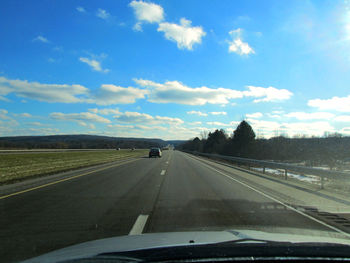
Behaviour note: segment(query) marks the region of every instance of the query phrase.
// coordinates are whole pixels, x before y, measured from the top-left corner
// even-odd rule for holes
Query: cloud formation
[[[332,110],[340,112],[350,112],[350,95],[349,95],[345,97],[338,97],[336,96],[329,99],[313,99],[308,101],[308,106],[317,108],[320,110]]]
[[[334,120],[338,122],[345,122],[350,123],[350,115],[341,115],[334,118]]]
[[[120,109],[114,108],[116,109],[108,108],[99,109],[97,108],[93,108],[89,109],[89,113],[90,112],[97,114],[106,115],[110,115],[114,114],[117,115],[122,113],[118,110]]]
[[[110,16],[110,15],[106,10],[99,8],[98,9],[96,13],[96,16],[100,18],[105,20],[109,18]]]
[[[150,115],[145,113],[133,112],[126,112],[121,114],[114,117],[117,121],[125,123],[139,123],[151,125],[158,124],[179,125],[184,123],[182,119],[169,117],[155,116],[154,117]]]
[[[209,115],[206,113],[204,113],[200,111],[188,111],[187,114],[194,115],[203,116],[204,117]]]
[[[37,42],[48,43],[50,42],[47,38],[41,35],[37,36],[37,37],[33,39],[33,42]]]
[[[157,83],[147,80],[139,79],[135,79],[135,82],[140,86],[149,88],[150,92],[148,96],[148,101],[156,103],[174,103],[190,105],[203,105],[208,103],[211,104],[227,104],[230,99],[237,98],[241,98],[244,96],[241,92],[234,90],[221,88],[215,89],[204,87],[192,88],[188,87],[177,81],[168,81],[163,84]]]
[[[0,77],[0,96],[5,96],[13,93],[19,97],[37,100],[45,102],[51,102],[71,103],[84,102],[89,93],[89,90],[83,86],[79,85],[57,84],[43,84],[36,82],[31,82],[19,80],[11,80],[4,77]]]
[[[334,114],[326,112],[316,112],[312,113],[300,112],[292,112],[285,115],[286,117],[295,118],[299,120],[311,120],[316,119],[314,120],[321,119],[329,119],[334,117]]]
[[[126,104],[135,103],[136,99],[143,99],[148,92],[147,90],[130,87],[126,88],[110,84],[103,84],[93,97],[91,101],[91,102],[95,103],[99,105],[124,104]]]
[[[163,8],[159,5],[152,3],[141,1],[136,1],[134,0],[129,4],[133,9],[137,20],[143,22],[154,23],[158,23],[164,20],[164,12]]]
[[[76,10],[81,13],[86,13],[86,11],[84,7],[80,6],[76,7]]]
[[[178,81],[168,81],[163,84],[154,82],[149,80],[139,79],[133,79],[140,87],[145,87],[149,90],[148,99],[149,101],[155,103],[173,103],[191,105],[218,104],[224,105],[230,102],[231,99],[236,99],[246,97],[259,98],[254,100],[254,102],[269,102],[286,100],[290,98],[293,94],[289,91],[285,89],[277,89],[273,87],[264,88],[262,87],[247,86],[247,91],[240,91],[231,89],[221,88],[214,89],[203,86],[203,87],[192,88],[185,85]]]
[[[247,86],[248,91],[243,92],[245,96],[250,97],[255,97],[260,98],[254,100],[255,103],[262,102],[271,102],[287,100],[291,98],[293,94],[293,93],[288,90],[284,89],[277,89],[273,87],[264,88],[264,87]]]
[[[90,59],[85,57],[81,57],[78,59],[82,62],[87,64],[88,65],[95,71],[106,73],[110,72],[109,71],[109,69],[103,69],[101,65],[101,62],[98,61],[94,59]]]
[[[222,112],[224,111],[220,112],[210,112],[211,115],[227,115],[227,112]]]
[[[238,29],[230,31],[229,33],[232,38],[232,41],[229,41],[229,47],[228,51],[236,53],[240,55],[245,55],[254,54],[255,52],[249,45],[247,42],[243,42],[241,35],[242,33],[242,29],[238,28]]]
[[[318,136],[322,136],[326,132],[334,132],[335,130],[333,126],[329,123],[325,121],[307,122],[283,122],[281,123],[273,121],[259,120],[250,118],[246,120],[252,125],[255,132],[259,135],[268,138],[275,136],[284,135],[292,136],[301,135],[306,135],[311,136],[313,135]]]
[[[191,21],[184,18],[180,18],[180,24],[171,23],[165,22],[159,24],[158,31],[160,32],[164,32],[165,38],[171,41],[176,42],[179,49],[185,49],[192,50],[194,44],[200,44],[203,38],[206,34],[203,29],[199,26],[193,27],[191,25]]]
[[[260,118],[264,115],[262,113],[258,112],[254,113],[244,115],[248,118],[255,118],[253,119],[257,118]]]
[[[94,122],[101,123],[111,123],[111,121],[107,119],[96,114],[90,112],[74,113],[67,113],[67,114],[59,112],[54,112],[50,114],[50,118],[57,120],[68,121],[75,121],[79,122],[84,121]]]

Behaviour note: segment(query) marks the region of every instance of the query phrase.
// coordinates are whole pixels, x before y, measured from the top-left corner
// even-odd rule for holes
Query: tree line
[[[145,149],[153,147],[160,147],[167,144],[166,142],[159,139],[133,138],[118,138],[105,136],[85,135],[52,135],[50,136],[27,136],[5,137],[0,137],[0,149],[111,149],[122,148],[120,149],[134,148]]]
[[[254,131],[247,121],[242,121],[230,136],[222,129],[218,129],[201,138],[196,137],[182,144],[179,148],[185,150],[202,152],[207,153],[213,153],[238,157],[266,160],[301,162],[306,162],[312,165],[316,165],[325,164],[333,168],[337,161],[350,161],[350,137],[344,137],[339,134],[329,134],[324,137],[300,138],[288,138],[284,136],[279,136],[268,139],[260,138],[257,139]]]

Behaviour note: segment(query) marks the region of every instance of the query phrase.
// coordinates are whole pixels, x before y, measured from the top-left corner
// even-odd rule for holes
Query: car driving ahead
[[[149,158],[154,157],[152,156],[159,157],[159,159],[162,155],[162,153],[160,149],[160,148],[151,148],[149,152]]]

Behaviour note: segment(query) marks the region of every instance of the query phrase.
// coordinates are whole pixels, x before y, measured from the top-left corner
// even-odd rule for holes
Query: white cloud
[[[25,118],[29,118],[33,117],[31,114],[27,113],[21,113],[19,114],[13,114],[14,116],[19,117]]]
[[[184,123],[182,119],[169,117],[156,116],[154,117],[150,115],[145,113],[133,112],[126,112],[121,114],[114,117],[117,121],[127,123],[133,123],[131,124],[140,123],[147,124],[149,125],[160,124],[179,125]]]
[[[178,118],[166,117],[159,116],[155,116],[154,119],[155,122],[160,123],[165,123],[173,125],[177,125],[185,123],[184,122],[184,121]]]
[[[255,118],[253,119],[257,118],[260,118],[264,115],[262,113],[258,112],[254,113],[244,115],[248,118]]]
[[[4,109],[0,109],[0,119],[6,120],[7,119],[11,119],[8,115],[8,111]]]
[[[167,131],[168,129],[168,128],[161,126],[151,126],[139,125],[135,125],[134,128],[140,130],[148,130],[155,131],[155,130],[159,131],[159,130],[163,131]]]
[[[118,130],[122,130],[130,132],[133,132],[133,130],[144,131],[167,131],[168,129],[168,128],[161,126],[155,126],[137,125],[126,125],[114,124],[112,125],[108,125],[109,128],[117,128]]]
[[[144,22],[153,23],[157,23],[161,22],[164,18],[164,12],[163,8],[159,5],[152,3],[141,1],[136,1],[134,0],[129,4],[133,9],[137,20]]]
[[[132,125],[126,125],[114,124],[110,124],[108,125],[106,126],[110,128],[111,128],[115,127],[113,128],[119,128],[127,130],[134,128],[134,126]]]
[[[332,110],[342,112],[350,112],[350,95],[346,96],[348,97],[338,97],[336,96],[329,99],[313,99],[308,101],[308,106],[317,108],[321,110]]]
[[[245,55],[254,54],[255,52],[249,45],[248,43],[242,41],[241,32],[242,34],[242,29],[238,28],[238,29],[230,31],[229,33],[232,38],[232,41],[229,41],[229,47],[228,51],[236,53],[240,55]]]
[[[82,62],[87,64],[95,71],[106,73],[109,72],[109,69],[103,69],[101,66],[101,62],[98,61],[94,59],[90,59],[85,57],[81,57],[78,59]]]
[[[117,115],[122,113],[116,108],[115,109],[109,108],[97,109],[99,108],[92,108],[88,110],[90,111],[89,112],[95,113],[96,114],[109,115],[113,114]]]
[[[195,121],[197,122],[192,122],[186,123],[189,125],[200,125],[203,123],[200,121]]]
[[[321,122],[309,122],[289,123],[282,123],[281,128],[281,130],[283,130],[287,133],[292,135],[305,134],[309,135],[322,136],[326,131],[330,132],[334,132],[335,131],[334,127],[329,124],[330,123],[323,121],[324,122],[320,121]]]
[[[156,103],[174,103],[190,105],[203,105],[207,103],[214,104],[228,104],[230,99],[238,98],[242,98],[243,96],[242,92],[234,90],[222,88],[214,89],[204,87],[192,88],[188,87],[177,81],[168,81],[163,84],[153,82],[148,80],[138,79],[133,79],[138,85],[149,88],[150,92],[148,96],[148,101]]]
[[[87,127],[91,129],[96,129],[96,126],[92,123],[87,123],[83,121],[78,121],[78,123],[80,126]]]
[[[50,41],[45,37],[41,35],[38,36],[32,40],[35,42],[49,43]]]
[[[12,118],[8,115],[8,111],[4,109],[0,109],[0,135],[5,135],[3,134],[11,135],[13,134],[13,130],[15,127],[16,126],[20,125],[19,124],[16,120]]]
[[[236,121],[232,121],[229,123],[225,123],[214,121],[212,122],[207,122],[206,124],[213,126],[216,126],[216,128],[229,127],[233,127],[237,126],[240,122]]]
[[[334,114],[326,112],[316,112],[312,113],[300,112],[292,112],[284,115],[287,117],[294,118],[295,118],[299,120],[308,120],[325,119],[329,119],[334,117]]]
[[[180,82],[176,81],[168,81],[163,84],[154,82],[149,80],[139,79],[133,79],[140,86],[149,88],[148,101],[156,103],[174,103],[190,105],[203,105],[207,103],[212,104],[218,104],[225,105],[232,99],[247,97],[260,98],[253,101],[256,102],[267,102],[285,100],[289,99],[293,94],[289,91],[285,89],[277,89],[273,87],[264,88],[262,87],[247,86],[248,91],[239,91],[231,89],[221,88],[214,89],[203,86],[204,87],[193,88],[186,86]]]
[[[340,122],[349,122],[350,124],[350,115],[340,115],[342,116],[338,116],[334,118],[335,121]]]
[[[257,97],[262,99],[255,99],[254,101],[255,103],[260,102],[270,102],[286,100],[290,99],[293,94],[293,93],[285,89],[277,89],[273,87],[263,88],[264,87],[246,86],[249,91],[245,91],[243,92],[245,96],[252,97]]]
[[[311,122],[301,122],[281,123],[273,121],[269,121],[253,119],[246,119],[252,126],[255,132],[261,136],[268,138],[280,135],[287,135],[292,136],[297,135],[318,136],[322,136],[326,131],[331,132],[335,131],[334,127],[329,124],[329,123],[325,121]]]
[[[100,88],[93,92],[83,86],[79,85],[55,84],[43,84],[36,82],[31,82],[19,80],[11,80],[4,77],[0,77],[0,97],[8,95],[12,93],[17,95],[19,97],[26,98],[53,103],[94,103],[100,105],[123,104],[127,104],[134,103],[138,99],[145,98],[145,95],[148,94],[148,90],[141,89],[130,87],[125,88],[109,84],[103,84]]]
[[[345,127],[341,129],[340,132],[342,134],[348,135],[349,137],[350,133],[350,127]]]
[[[110,15],[106,10],[99,8],[98,9],[96,13],[96,16],[102,19],[106,19],[105,20],[109,18],[110,16]]]
[[[221,127],[227,126],[231,126],[231,124],[227,124],[220,122],[215,121],[213,122],[207,122],[208,125],[216,126]]]
[[[136,23],[133,27],[133,30],[136,31],[142,32],[143,31],[141,22]]]
[[[67,113],[67,114],[59,112],[54,112],[50,114],[50,118],[57,120],[68,121],[77,121],[81,126],[82,122],[88,121],[89,122],[107,123],[111,123],[111,121],[110,120],[93,113],[88,112],[76,113]]]
[[[136,99],[140,99],[145,98],[145,95],[149,93],[148,92],[147,90],[130,87],[126,88],[110,84],[102,84],[101,87],[97,92],[92,101],[97,104],[100,105],[122,104],[126,104],[135,103]]]
[[[79,6],[75,8],[77,9],[76,10],[81,13],[86,13],[86,11],[84,7]]]
[[[166,39],[176,42],[179,49],[185,49],[192,50],[194,44],[200,44],[203,38],[206,34],[203,29],[199,26],[195,27],[191,27],[191,21],[184,18],[180,18],[180,24],[170,23],[166,22],[160,23],[157,30],[164,33]]]
[[[208,116],[208,114],[206,113],[204,113],[200,111],[188,111],[187,114],[193,115],[204,116]]]
[[[35,126],[45,126],[43,123],[39,122],[31,122],[27,124],[30,124],[28,125]]]
[[[24,98],[33,99],[46,102],[50,102],[71,103],[83,102],[90,91],[86,88],[80,85],[54,84],[43,84],[36,82],[31,82],[19,80],[11,80],[4,77],[0,77],[0,95],[5,96],[9,94],[14,93],[18,96]]]
[[[211,115],[227,115],[227,112],[210,112]]]
[[[55,128],[30,128],[27,130],[21,130],[20,129],[19,134],[26,135],[31,135],[35,134],[40,135],[57,135],[57,134],[59,131],[59,129]]]

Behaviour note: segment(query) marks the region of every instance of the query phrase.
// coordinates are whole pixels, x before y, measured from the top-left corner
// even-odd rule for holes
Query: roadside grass
[[[126,158],[147,156],[148,150],[122,150],[118,151],[109,150],[103,151],[98,151],[65,152],[32,153],[22,153],[0,154],[0,184],[12,183],[13,182],[36,176],[51,174],[99,164],[111,162]]]

